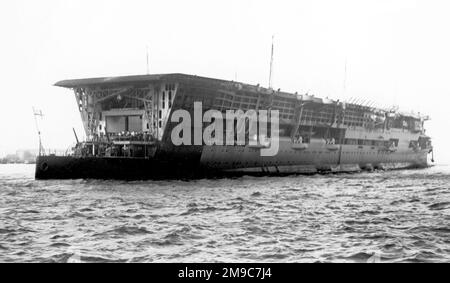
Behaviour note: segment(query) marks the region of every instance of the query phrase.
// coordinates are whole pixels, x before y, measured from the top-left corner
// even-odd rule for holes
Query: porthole
[[[45,172],[49,169],[49,168],[48,164],[44,162],[45,163],[40,164],[42,165],[40,166],[42,171]]]

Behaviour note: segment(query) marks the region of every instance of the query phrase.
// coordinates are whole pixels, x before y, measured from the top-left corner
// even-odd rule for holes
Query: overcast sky
[[[71,91],[52,86],[56,81],[73,78],[142,74],[146,73],[146,45],[150,50],[150,73],[185,73],[232,80],[264,85],[268,83],[271,36],[275,35],[274,87],[287,91],[307,92],[324,97],[341,98],[360,97],[388,106],[396,104],[403,110],[429,114],[433,120],[427,123],[427,133],[433,137],[438,162],[450,162],[449,140],[450,88],[450,3],[446,1],[379,1],[320,1],[263,1],[259,0],[217,1],[142,1],[51,0],[31,1],[0,1],[0,67],[1,89],[0,120],[0,156],[20,148],[37,148],[37,136],[31,106],[42,109],[45,115],[42,126],[44,147],[63,149],[74,143],[72,127],[82,134],[81,120]],[[347,85],[344,93],[344,77],[345,62],[347,62]]]

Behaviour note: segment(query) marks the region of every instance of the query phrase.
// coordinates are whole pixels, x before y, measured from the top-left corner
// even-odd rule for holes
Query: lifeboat
[[[271,140],[270,139],[266,137],[261,135],[258,140],[257,136],[253,137],[252,142],[256,142],[256,144],[253,144],[249,143],[248,147],[253,148],[270,148],[271,144]]]
[[[331,151],[334,151],[339,150],[340,146],[335,144],[330,144],[326,145],[326,148]]]
[[[398,149],[394,146],[391,146],[386,149],[390,152],[396,152],[397,150]]]
[[[304,150],[308,148],[308,144],[302,143],[292,143],[292,149],[299,150]]]

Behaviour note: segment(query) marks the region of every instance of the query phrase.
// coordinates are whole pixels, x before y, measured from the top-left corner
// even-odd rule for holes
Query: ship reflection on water
[[[147,181],[137,182],[82,180],[54,181],[35,181],[33,165],[0,165],[0,261],[81,262],[202,262],[216,261],[235,262],[364,262],[376,260],[391,262],[448,262],[450,251],[450,193],[448,189],[450,178],[450,167],[440,166],[425,169],[351,174],[275,177],[247,177],[231,179],[184,181]]]

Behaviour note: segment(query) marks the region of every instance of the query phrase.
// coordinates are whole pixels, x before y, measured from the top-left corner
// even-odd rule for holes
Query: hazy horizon
[[[402,110],[420,112],[431,116],[432,120],[426,123],[427,134],[431,136],[436,149],[435,158],[439,164],[450,162],[450,151],[446,150],[445,143],[450,139],[447,104],[450,87],[447,83],[450,65],[450,39],[446,36],[450,26],[450,3],[442,1],[223,1],[213,4],[209,1],[66,1],[57,0],[31,1],[21,0],[0,4],[0,26],[3,42],[0,53],[3,102],[0,107],[1,156],[23,149],[37,149],[38,142],[32,107],[40,108],[45,116],[40,123],[45,148],[66,149],[74,143],[73,126],[81,137],[83,131],[73,92],[52,85],[63,79],[146,74],[146,45],[150,52],[150,73],[185,73],[267,86],[268,82],[271,38],[275,34],[274,88],[290,92],[308,93],[343,100],[352,97],[364,98],[386,107],[396,105]],[[344,69],[347,61],[346,87],[344,92]]]

